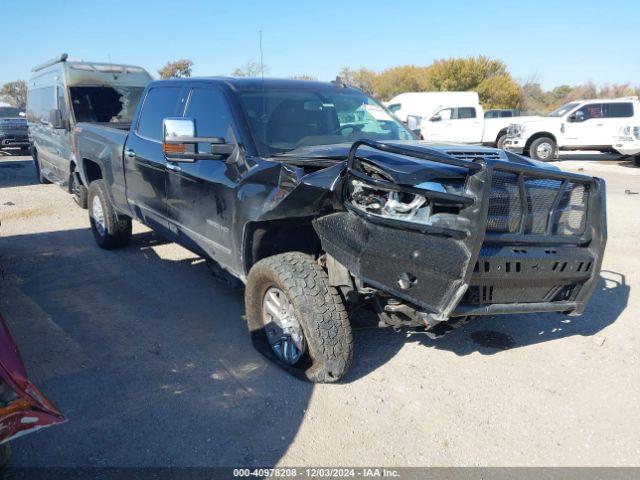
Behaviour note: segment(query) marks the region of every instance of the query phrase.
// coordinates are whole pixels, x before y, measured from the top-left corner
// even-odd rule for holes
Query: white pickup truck
[[[625,97],[616,99],[604,99],[580,100],[568,103],[550,113],[547,117],[542,117],[509,126],[508,136],[503,145],[506,150],[527,155],[536,160],[549,161],[556,158],[559,150],[588,150],[613,151],[622,127],[632,124],[640,125],[640,103],[637,97]]]
[[[398,118],[406,122],[407,126],[426,141],[436,143],[447,142],[471,144],[481,144],[501,148],[507,134],[507,129],[515,118],[485,118],[483,109],[477,92],[416,92],[398,95],[387,104],[388,108],[395,113]],[[527,121],[538,117],[519,117],[517,121]]]

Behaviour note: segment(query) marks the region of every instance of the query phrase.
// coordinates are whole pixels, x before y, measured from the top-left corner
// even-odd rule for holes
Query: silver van
[[[78,61],[69,59],[66,53],[34,68],[28,83],[27,118],[32,155],[40,183],[56,183],[70,191],[79,205],[86,209],[86,190],[76,172],[78,161],[73,150],[73,138],[75,125],[80,122],[106,124],[116,128],[128,129],[144,88],[152,79],[148,72],[139,66]]]

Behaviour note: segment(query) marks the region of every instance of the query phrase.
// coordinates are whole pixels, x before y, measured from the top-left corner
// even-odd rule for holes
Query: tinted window
[[[513,111],[509,110],[504,110],[506,111],[501,112],[501,116],[502,118],[511,117],[513,116]]]
[[[462,107],[454,109],[454,117],[452,118],[459,119],[463,119],[476,118],[476,111],[474,107]]]
[[[498,118],[500,115],[498,111],[486,111],[484,115],[485,118]]]
[[[233,120],[225,98],[219,91],[212,89],[193,89],[190,98],[185,117],[189,117],[195,119],[196,131],[196,135],[200,137],[223,137],[229,142],[231,137],[233,136],[230,130]]]
[[[599,118],[603,118],[603,104],[597,103],[599,104],[587,104],[580,108],[577,112],[582,112],[584,115],[584,120]]]
[[[434,116],[435,117],[439,116],[441,120],[449,120],[453,118],[453,109],[449,108],[438,111]]]
[[[27,107],[27,117],[29,121],[36,122],[48,122],[50,113],[56,106],[56,97],[55,88],[52,86],[35,89],[28,92]]]
[[[138,134],[144,137],[158,141],[162,141],[162,124],[164,118],[176,116],[176,106],[180,91],[180,87],[167,87],[163,88],[154,88],[149,91],[145,99],[139,121],[137,130]]]
[[[621,102],[619,103],[608,103],[603,106],[605,118],[623,118],[632,117],[634,113],[632,103],[628,102]]]

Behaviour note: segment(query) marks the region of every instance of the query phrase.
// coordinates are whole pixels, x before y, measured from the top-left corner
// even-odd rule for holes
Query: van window
[[[56,109],[56,96],[55,89],[52,85],[48,87],[42,87],[28,91],[27,102],[27,119],[32,122],[48,122],[51,110]]]
[[[474,107],[460,107],[454,109],[454,114],[453,119],[465,119],[476,118],[476,111]]]
[[[74,115],[77,122],[106,123],[131,123],[144,88],[140,87],[114,86],[86,86],[82,87],[73,87],[69,88]]]
[[[176,109],[180,92],[180,87],[160,87],[152,88],[147,94],[142,109],[137,129],[137,133],[141,136],[153,140],[162,141],[162,127],[164,118],[176,116]]]
[[[605,118],[626,118],[634,116],[633,104],[630,102],[621,102],[619,103],[606,103],[603,105],[604,115]]]
[[[211,89],[195,88],[191,93],[188,106],[185,113],[185,117],[194,118],[196,127],[196,135],[200,137],[222,137],[229,141],[232,134],[231,127],[233,123],[233,119],[225,98],[219,91]]]

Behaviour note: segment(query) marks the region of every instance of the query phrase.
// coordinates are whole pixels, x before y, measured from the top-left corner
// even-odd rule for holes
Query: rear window
[[[76,122],[105,123],[131,123],[144,88],[140,87],[114,86],[90,86],[85,87],[69,87],[72,106]]]
[[[633,104],[630,102],[622,102],[618,103],[607,103],[603,106],[605,118],[625,118],[632,117],[634,113],[633,108]]]
[[[157,141],[162,141],[162,126],[164,118],[176,116],[177,103],[180,92],[180,87],[165,87],[163,88],[152,88],[147,94],[142,109],[138,125],[137,132],[140,136]]]

